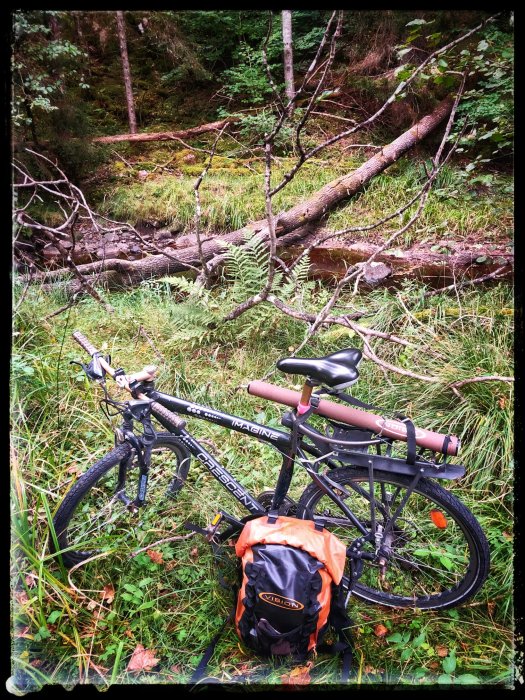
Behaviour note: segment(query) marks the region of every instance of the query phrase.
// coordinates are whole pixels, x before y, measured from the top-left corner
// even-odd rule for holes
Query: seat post
[[[307,378],[303,386],[301,397],[297,406],[297,411],[299,415],[302,415],[308,411],[310,407],[310,401],[313,389],[313,387],[318,384]]]

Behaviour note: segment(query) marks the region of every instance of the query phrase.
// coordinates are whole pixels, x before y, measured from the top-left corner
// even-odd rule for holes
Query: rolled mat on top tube
[[[321,399],[315,413],[350,425],[369,430],[387,437],[407,441],[406,425],[401,421],[390,419],[326,400]],[[292,407],[297,407],[301,396],[299,392],[280,387],[254,379],[248,386],[248,393],[266,399]],[[445,453],[454,456],[459,453],[460,441],[456,436],[448,435],[449,441],[446,446],[447,435],[415,427],[416,445],[437,452]]]

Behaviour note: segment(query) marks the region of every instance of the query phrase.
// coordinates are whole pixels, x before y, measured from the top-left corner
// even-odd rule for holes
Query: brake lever
[[[100,364],[99,355],[97,354],[92,357],[90,364],[85,364],[79,361],[70,361],[70,364],[76,364],[80,366],[83,370],[89,379],[96,381],[100,381],[105,378],[106,372]],[[109,356],[105,360],[109,362]]]

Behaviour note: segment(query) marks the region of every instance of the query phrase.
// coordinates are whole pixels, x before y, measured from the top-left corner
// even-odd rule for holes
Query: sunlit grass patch
[[[510,177],[501,175],[480,183],[465,177],[465,172],[456,166],[446,166],[440,174],[418,220],[396,243],[403,245],[446,239],[457,241],[473,236],[480,240],[507,240],[513,228],[513,207]],[[136,223],[140,221],[156,221],[180,231],[191,230],[195,223],[195,201],[193,187],[205,161],[198,165],[185,166],[178,174],[157,175],[143,182],[132,181],[114,186],[104,201],[104,210],[116,218]],[[263,167],[261,163],[249,169],[219,167],[210,169],[200,188],[202,212],[201,227],[210,233],[235,230],[265,216]],[[324,227],[335,230],[373,224],[395,211],[421,189],[426,178],[423,165],[402,160],[375,178],[350,200],[328,213]],[[322,161],[322,167],[315,161],[307,162],[287,186],[275,196],[273,202],[274,212],[284,211],[310,196],[327,183],[355,169],[364,159],[356,154],[351,158]],[[369,232],[354,232],[349,235],[351,239],[371,236],[379,241],[407,222],[416,209],[417,203],[403,214]],[[275,166],[272,184],[277,184],[294,162],[291,158],[280,158]]]

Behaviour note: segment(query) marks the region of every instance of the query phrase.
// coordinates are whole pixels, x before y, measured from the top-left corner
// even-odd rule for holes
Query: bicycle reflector
[[[447,521],[444,515],[441,511],[437,510],[431,510],[430,515],[431,519],[435,526],[441,529],[445,529],[447,526]]]

